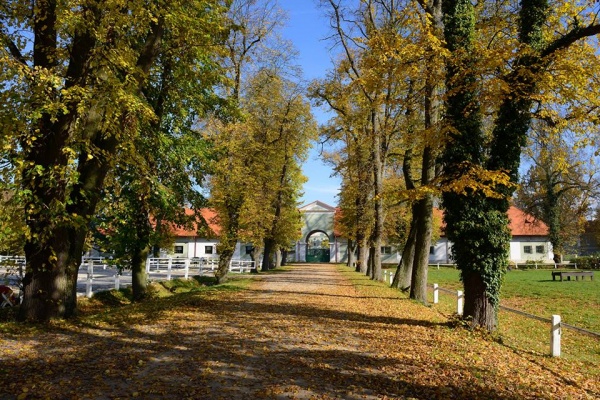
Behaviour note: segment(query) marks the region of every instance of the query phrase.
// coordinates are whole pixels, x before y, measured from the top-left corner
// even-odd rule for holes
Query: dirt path
[[[146,399],[289,399],[304,399],[465,398],[469,399],[592,398],[600,394],[597,384],[576,376],[563,377],[535,356],[517,353],[505,347],[458,329],[449,329],[447,319],[432,310],[405,299],[371,294],[368,285],[356,287],[330,265],[300,265],[291,271],[262,276],[246,290],[232,293],[216,292],[185,299],[173,309],[135,309],[125,317],[122,325],[96,326],[90,323],[74,327],[67,324],[42,335],[30,333],[25,337],[1,339],[0,398],[99,399],[141,398]]]

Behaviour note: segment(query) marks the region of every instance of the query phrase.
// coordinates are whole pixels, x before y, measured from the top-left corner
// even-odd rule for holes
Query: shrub
[[[600,269],[600,255],[593,255],[589,256],[585,256],[576,258],[571,261],[575,263],[576,263],[578,268],[581,269]]]

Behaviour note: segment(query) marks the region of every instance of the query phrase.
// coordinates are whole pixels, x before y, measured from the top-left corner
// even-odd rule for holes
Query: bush
[[[576,258],[571,261],[571,262],[576,263],[578,268],[581,269],[600,269],[600,255],[593,255],[589,256],[585,256]]]

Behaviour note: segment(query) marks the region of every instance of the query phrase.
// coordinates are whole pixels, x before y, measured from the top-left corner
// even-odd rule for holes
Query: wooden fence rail
[[[555,357],[560,357],[561,351],[561,340],[562,328],[571,330],[600,339],[600,333],[595,332],[561,322],[561,315],[552,315],[551,318],[546,318],[504,306],[500,304],[499,308],[505,311],[518,314],[525,317],[550,324],[550,331],[551,335],[550,344],[550,354]],[[441,287],[436,283],[432,285],[428,285],[433,291],[433,303],[438,305],[439,299],[439,292],[444,292],[456,296],[456,313],[463,316],[464,298],[463,291],[446,289]],[[395,274],[391,271],[383,271],[383,280],[386,284],[391,285]]]

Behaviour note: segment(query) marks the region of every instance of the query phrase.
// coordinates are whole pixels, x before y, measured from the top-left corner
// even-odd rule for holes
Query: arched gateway
[[[315,201],[304,206],[299,209],[303,217],[302,236],[295,246],[295,257],[297,261],[306,262],[345,262],[347,255],[347,241],[339,236],[335,231],[335,221],[336,209],[320,201]]]

